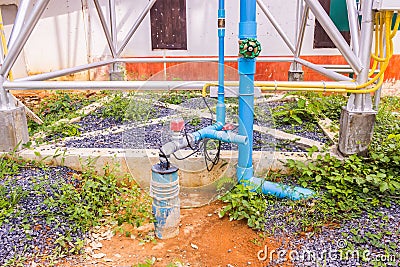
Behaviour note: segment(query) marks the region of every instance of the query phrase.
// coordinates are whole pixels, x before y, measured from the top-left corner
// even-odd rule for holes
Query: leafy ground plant
[[[199,97],[201,96],[199,93],[191,91],[177,92],[179,91],[169,91],[168,93],[161,96],[160,101],[165,103],[178,105],[185,101],[186,100],[193,98]]]
[[[267,234],[275,235],[283,227],[284,233],[288,233],[294,236],[306,235],[311,236],[329,228],[334,229],[343,225],[351,225],[358,224],[358,228],[351,228],[351,232],[341,232],[348,242],[348,250],[365,246],[388,254],[396,255],[398,246],[392,240],[398,240],[397,231],[390,231],[390,222],[388,217],[383,215],[381,209],[392,210],[400,204],[400,121],[397,114],[393,114],[391,109],[387,110],[384,105],[378,113],[373,140],[369,148],[368,156],[362,157],[355,154],[344,159],[339,159],[329,154],[320,154],[314,158],[309,157],[307,161],[288,160],[286,164],[287,172],[269,172],[265,179],[295,186],[303,186],[314,190],[318,193],[315,198],[299,201],[284,200],[266,196],[254,196],[255,192],[244,190],[243,185],[239,185],[221,199],[227,204],[223,212],[229,214],[231,219],[248,219],[257,212],[261,215],[260,222],[267,226]],[[360,224],[364,218],[369,218],[373,223],[367,226]],[[263,199],[266,205],[249,201],[250,198]],[[315,148],[311,148],[309,156],[317,150]],[[254,229],[261,229],[250,222]],[[239,203],[244,207],[237,207]],[[267,224],[263,219],[267,217]],[[249,208],[248,203],[253,203]],[[263,211],[257,208],[263,207]],[[373,266],[385,266],[377,264]]]
[[[249,227],[259,230],[263,230],[265,221],[264,213],[267,206],[267,204],[265,196],[256,191],[254,191],[254,187],[250,185],[239,184],[228,193],[220,198],[223,202],[228,204],[219,212],[220,219],[226,215],[229,215],[230,220],[239,220],[246,219]]]
[[[308,118],[310,117],[306,109],[306,100],[302,98],[300,98],[296,101],[290,102],[288,102],[281,106],[276,107],[274,110],[273,117],[276,119],[281,119],[283,123],[294,125],[302,124],[304,119]]]
[[[118,92],[113,95],[113,99],[109,102],[105,104],[102,110],[102,117],[112,117],[120,121],[128,120],[141,121],[146,121],[154,117],[156,113],[156,111],[152,103],[143,96],[141,100],[141,96],[134,93],[126,93]]]
[[[15,161],[11,156],[7,157],[3,156],[0,160],[0,164],[7,163],[8,168],[2,170],[0,185],[0,228],[3,224],[12,226],[17,233],[21,232],[24,237],[18,242],[31,249],[23,252],[19,250],[15,251],[13,258],[7,258],[6,266],[15,266],[24,262],[26,257],[31,258],[44,256],[48,259],[81,252],[86,234],[92,227],[106,223],[121,225],[125,223],[138,227],[145,223],[152,222],[153,218],[151,211],[151,200],[144,192],[127,177],[120,177],[116,175],[117,166],[113,168],[108,165],[104,166],[104,175],[97,174],[92,166],[93,161],[85,162],[82,168],[83,172],[76,172],[64,167],[50,168],[30,162]],[[36,248],[31,246],[33,238],[39,233],[44,234],[53,227],[60,227],[61,234],[49,234],[48,238],[52,240],[51,247],[41,247],[36,252]],[[30,203],[36,203],[32,210]],[[46,246],[47,242],[42,241],[41,245]],[[35,173],[42,173],[38,175],[31,175]],[[123,181],[130,182],[125,185]],[[45,263],[50,266],[50,261]]]
[[[81,108],[88,105],[105,96],[105,93],[95,93],[91,92],[83,93],[70,93],[59,91],[54,92],[56,93],[50,93],[41,100],[38,106],[29,106],[44,122],[41,126],[30,120],[28,122],[28,128],[30,135],[34,134],[41,131],[48,133],[51,137],[56,137],[75,136],[79,135],[79,129],[75,126],[70,124],[62,123],[58,125],[54,123],[62,119],[70,119],[79,116],[78,111]]]

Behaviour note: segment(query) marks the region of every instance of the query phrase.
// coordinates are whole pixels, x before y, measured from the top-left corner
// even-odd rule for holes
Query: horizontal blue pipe
[[[247,144],[247,137],[245,136],[239,135],[231,131],[227,131],[215,130],[207,128],[205,128],[200,130],[193,133],[192,134],[196,142],[206,138],[217,140],[228,143]]]
[[[246,181],[241,181],[245,184],[255,187],[254,190],[261,188],[261,192],[264,194],[273,195],[279,198],[288,198],[292,200],[298,200],[310,198],[315,196],[316,192],[312,190],[300,187],[296,187],[278,183],[271,182],[257,177],[252,177],[251,179]]]

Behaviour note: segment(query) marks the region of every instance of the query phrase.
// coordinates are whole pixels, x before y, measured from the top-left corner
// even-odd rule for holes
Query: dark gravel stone
[[[319,126],[316,124],[313,125],[313,130],[309,130],[305,129],[306,125],[304,122],[303,124],[292,127],[291,125],[282,125],[276,126],[276,129],[289,133],[297,135],[306,138],[323,143],[325,143],[329,142],[329,138],[327,138]]]
[[[267,219],[266,226],[266,231],[282,241],[282,246],[276,250],[292,250],[296,251],[291,262],[296,266],[343,266],[347,267],[360,266],[399,266],[400,262],[400,243],[399,239],[400,229],[400,205],[392,203],[391,207],[380,207],[373,211],[367,212],[363,212],[360,217],[343,222],[340,226],[335,228],[323,226],[321,232],[304,236],[296,235],[302,231],[298,221],[293,220],[290,215],[292,207],[286,204],[286,200],[281,200],[268,207],[265,214]],[[276,256],[269,266],[279,266],[280,261]],[[362,260],[364,254],[368,259]]]
[[[17,175],[7,177],[0,182],[0,186],[9,193],[10,199],[14,194],[11,192],[18,191],[18,195],[22,196],[19,200],[13,211],[4,218],[3,222],[0,226],[0,266],[15,258],[32,258],[36,255],[51,253],[58,245],[56,240],[60,237],[71,236],[71,242],[75,242],[86,238],[86,234],[78,230],[74,230],[74,222],[68,220],[63,211],[53,207],[48,207],[45,200],[60,193],[63,185],[67,183],[75,185],[79,182],[71,177],[75,171],[65,167],[55,167],[46,169],[36,168],[31,168],[21,169],[21,172]],[[52,213],[50,217],[45,214]]]
[[[157,149],[171,140],[171,133],[169,129],[169,122],[165,122],[143,127],[133,128],[120,133],[117,133],[102,135],[75,140],[70,140],[65,143],[66,147],[83,148],[114,148],[137,149]],[[288,141],[277,139],[270,135],[254,131],[253,140],[253,150],[258,151],[275,151],[276,148],[280,151],[304,152],[305,150]],[[208,126],[212,124],[211,119],[202,118],[194,124],[187,123],[185,127],[188,134]],[[237,144],[221,143],[221,150],[237,150]],[[237,133],[237,129],[233,131]]]
[[[79,125],[80,132],[83,133],[90,132],[96,130],[101,130],[106,129],[117,126],[121,126],[126,125],[133,122],[130,120],[125,120],[120,118],[108,117],[103,117],[102,113],[104,108],[100,108],[93,113],[88,115],[84,117],[78,122],[75,124]],[[176,113],[176,111],[168,108],[159,106],[155,106],[154,108],[156,112],[152,118],[158,118],[167,117]]]
[[[291,125],[279,123],[274,123],[272,116],[271,110],[279,106],[285,105],[283,102],[270,102],[266,103],[262,103],[257,105],[256,107],[259,111],[259,117],[256,113],[255,124],[266,127],[270,127],[279,130],[306,138],[323,143],[329,142],[329,138],[327,138],[321,129],[316,122],[305,121],[300,125],[293,126]],[[311,124],[312,129],[307,128],[307,125],[309,128]]]
[[[204,99],[201,97],[197,97],[195,98],[187,99],[183,101],[180,105],[182,107],[190,109],[205,109],[207,108],[206,102],[208,105],[211,109],[215,107],[216,107],[218,101],[217,100],[217,99],[210,98],[206,98],[204,102]]]

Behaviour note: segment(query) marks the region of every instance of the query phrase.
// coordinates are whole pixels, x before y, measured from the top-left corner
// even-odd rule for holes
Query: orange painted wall
[[[164,63],[126,63],[127,77],[131,80],[146,80],[152,77],[155,80],[161,79],[166,76],[170,80],[217,80],[217,63],[166,63],[166,72],[164,72]],[[288,71],[291,64],[286,62],[278,63],[274,63],[258,62],[255,77],[256,80],[279,80],[284,81],[288,80]],[[342,56],[303,56],[302,58],[316,64],[331,64],[336,65],[347,64]],[[386,72],[385,78],[388,79],[400,80],[400,55],[395,55],[391,60],[390,64]],[[237,73],[237,62],[227,62],[225,70],[225,80],[236,80],[238,76]],[[304,67],[304,80],[309,81],[315,81],[328,80],[327,78],[309,69]]]

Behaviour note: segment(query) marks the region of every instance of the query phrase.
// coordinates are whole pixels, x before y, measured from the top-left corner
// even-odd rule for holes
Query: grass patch
[[[152,102],[152,98],[148,99],[145,99],[145,96],[142,98],[137,97],[135,93],[128,93],[126,94],[119,92],[115,94],[114,93],[113,98],[110,102],[106,103],[102,109],[101,116],[105,118],[108,117],[112,117],[120,121],[146,121],[154,118],[156,114],[156,110]]]
[[[57,91],[42,98],[38,106],[30,107],[43,121],[42,126],[31,120],[28,120],[28,129],[30,136],[31,136],[39,132],[44,132],[47,136],[44,138],[35,138],[36,143],[41,143],[46,140],[62,138],[70,136],[80,136],[79,126],[65,122],[56,123],[62,119],[68,120],[83,115],[78,112],[79,110],[84,107],[95,102],[107,94],[103,92],[86,92],[74,93],[59,91]]]

